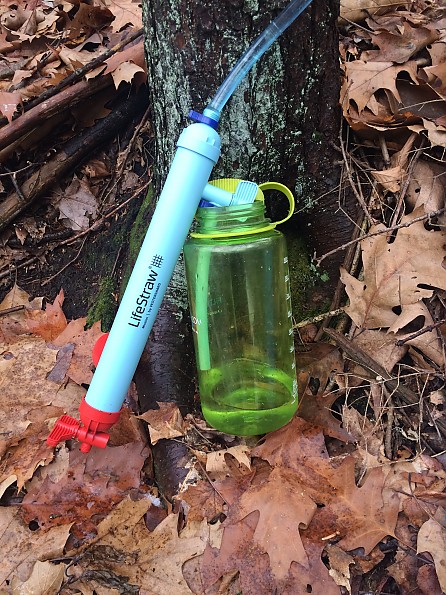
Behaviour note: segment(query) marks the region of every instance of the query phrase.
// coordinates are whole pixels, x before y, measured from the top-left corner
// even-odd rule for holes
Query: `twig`
[[[442,319],[442,320],[427,326],[402,339],[396,340],[396,346],[402,346],[407,342],[421,335],[431,331],[446,323],[446,319]]]
[[[407,174],[400,192],[398,197],[398,201],[396,206],[390,223],[391,227],[396,224],[396,222],[399,218],[404,199],[410,183],[413,170],[423,150],[424,138],[422,138],[421,141],[420,146],[411,160],[408,169]],[[413,138],[411,146],[413,146],[413,143],[417,135],[414,132],[411,138]]]
[[[366,217],[370,225],[374,225],[374,221],[369,212],[363,196],[357,189],[355,184],[353,178],[348,161],[347,154],[345,150],[344,143],[342,137],[342,128],[339,135],[341,150],[343,157],[345,168],[346,173],[350,183],[351,188],[363,210]]]
[[[324,313],[302,321],[293,325],[293,328],[296,329],[301,328],[310,324],[316,323],[321,321],[328,317],[336,316],[344,313],[344,308],[337,308],[339,309],[329,311]]]
[[[344,250],[350,246],[369,238],[384,234],[404,228],[409,227],[415,223],[430,219],[446,212],[446,207],[429,213],[426,213],[407,222],[373,232],[352,240],[330,251],[315,260],[318,266],[324,260],[328,257],[340,251]]]
[[[384,441],[384,449],[386,457],[390,460],[393,460],[392,434],[394,419],[394,406],[392,400],[392,396],[383,384],[383,389],[385,394],[387,398],[387,418],[385,434]]]
[[[65,265],[56,273],[40,284],[44,286],[48,284],[53,280],[60,274],[69,267],[76,262],[79,257],[87,239],[87,236],[85,236],[79,249],[75,257],[71,260]]]
[[[24,309],[26,307],[23,305],[19,305],[17,306],[11,307],[6,309],[0,310],[0,317],[3,316],[9,315],[10,314]]]
[[[389,166],[391,162],[385,138],[383,134],[379,134],[378,138],[383,158],[384,162],[387,168]]]

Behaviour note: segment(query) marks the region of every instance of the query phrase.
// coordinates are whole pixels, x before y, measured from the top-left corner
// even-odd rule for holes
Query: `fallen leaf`
[[[206,470],[212,480],[223,478],[231,472],[231,470],[227,462],[227,457],[233,457],[245,471],[249,471],[251,468],[251,461],[248,455],[250,448],[245,445],[238,445],[224,450],[212,451],[207,454],[206,465]]]
[[[92,517],[105,516],[117,502],[122,500],[133,490],[139,490],[141,483],[141,471],[148,453],[140,441],[117,447],[109,447],[105,449],[93,449],[86,455],[78,450],[71,451],[65,476],[54,483],[48,475],[43,482],[31,481],[21,506],[26,522],[37,521],[41,529],[47,530],[53,527],[74,522],[78,524]]]
[[[340,14],[341,20],[343,19],[349,22],[358,22],[362,21],[371,14],[372,15],[379,14],[382,9],[387,10],[388,6],[388,2],[385,0],[341,0],[340,5]]]
[[[97,212],[97,202],[96,198],[91,192],[88,184],[85,180],[81,180],[74,175],[72,183],[66,189],[62,198],[58,204],[60,212],[59,217],[67,227],[77,231],[87,229],[90,223],[88,215],[95,217]]]
[[[64,547],[70,531],[70,525],[57,527],[46,533],[30,530],[20,517],[20,511],[12,507],[0,507],[0,547],[2,554],[0,561],[0,586],[5,586],[6,581],[18,580],[23,583],[29,579],[36,561],[44,561],[62,557]]]
[[[341,105],[345,101],[347,102],[354,101],[360,113],[369,103],[375,93],[379,90],[384,89],[390,92],[394,96],[397,101],[401,100],[396,84],[397,75],[401,72],[406,72],[415,83],[417,83],[417,66],[415,61],[409,61],[402,65],[394,65],[393,62],[366,62],[362,60],[356,60],[344,64],[345,74],[341,96]]]
[[[41,562],[37,560],[34,565],[32,572],[28,580],[23,583],[16,578],[12,580],[11,585],[13,595],[56,595],[58,594],[63,581],[67,565],[63,563],[56,564],[48,561]]]
[[[434,28],[420,27],[421,26],[413,27],[406,20],[397,31],[382,30],[372,35],[372,40],[375,45],[379,47],[379,50],[372,50],[367,52],[363,52],[362,57],[366,60],[375,60],[381,62],[394,62],[400,64],[407,62],[409,59],[427,46],[438,40],[440,36],[438,31]]]
[[[418,533],[417,542],[417,553],[428,552],[433,558],[438,579],[441,589],[446,592],[446,528],[440,523],[440,516],[444,523],[445,513],[444,509],[439,509],[439,521],[432,517],[422,525]]]
[[[439,583],[435,570],[433,566],[429,564],[425,564],[419,568],[417,576],[417,584],[420,589],[424,595],[443,595],[444,592]]]
[[[231,573],[236,570],[240,572],[240,582],[243,593],[251,593],[255,584],[257,593],[273,593],[275,589],[275,582],[271,574],[268,556],[258,544],[254,538],[260,515],[259,511],[254,511],[238,522],[224,528],[220,549],[207,544],[201,559],[200,568],[201,585],[204,592],[217,582],[220,577]]]
[[[325,389],[330,378],[337,372],[342,372],[344,367],[342,358],[338,349],[332,345],[324,343],[306,344],[305,351],[298,352],[296,356],[299,390],[299,399],[297,415],[303,419],[324,429],[325,433],[344,442],[348,442],[350,438],[338,419],[334,417],[330,409],[334,402],[339,396],[335,390],[326,394]]]
[[[350,565],[354,565],[355,562],[353,558],[336,545],[329,545],[326,549],[330,566],[329,573],[338,586],[343,586],[351,594],[350,580],[351,578],[350,571]]]
[[[78,564],[78,573],[80,577],[88,568],[88,576],[83,579],[88,586],[100,575],[118,576],[124,585],[131,589],[140,586],[141,593],[164,595],[191,595],[182,573],[182,567],[185,561],[201,554],[209,541],[214,546],[220,545],[221,531],[219,524],[209,525],[205,522],[188,524],[178,535],[178,514],[169,514],[151,533],[146,527],[143,516],[150,505],[149,499],[133,502],[128,498],[116,507],[109,516],[98,526],[98,537],[79,559]],[[71,553],[77,555],[76,549]],[[78,586],[73,581],[73,587]]]
[[[113,0],[100,0],[103,5],[109,9],[115,18],[112,23],[113,31],[119,31],[125,27],[125,26],[130,24],[137,29],[142,28],[142,15],[141,4],[136,0],[120,0],[118,3]]]
[[[27,310],[26,314],[28,330],[35,335],[41,336],[45,341],[50,342],[59,335],[64,330],[68,324],[64,313],[62,307],[64,300],[64,292],[62,288],[52,304],[47,302],[44,311],[40,310]]]
[[[93,366],[92,357],[93,348],[99,337],[103,335],[100,322],[94,323],[91,328],[84,330],[86,323],[86,318],[81,318],[70,322],[64,331],[53,340],[52,344],[57,347],[61,347],[67,344],[74,344],[74,349],[70,365],[67,372],[68,377],[78,384],[90,384],[93,375],[92,366]]]
[[[146,75],[145,70],[141,67],[131,62],[124,62],[117,67],[112,73],[112,77],[114,82],[115,88],[118,89],[121,82],[133,83],[131,82],[134,81],[140,85],[146,80]]]
[[[184,436],[185,432],[183,419],[178,407],[175,403],[157,402],[159,410],[150,410],[137,417],[148,424],[148,426],[151,443],[153,446],[160,440]]]
[[[0,91],[0,112],[7,118],[9,123],[11,123],[14,114],[17,110],[18,105],[22,103],[22,98],[20,92],[14,92]]]
[[[316,510],[316,504],[305,494],[305,487],[299,481],[294,473],[285,468],[275,467],[267,478],[258,484],[254,483],[243,493],[239,501],[231,507],[225,526],[234,524],[249,515],[254,511],[260,511],[259,520],[254,530],[253,541],[261,550],[268,553],[270,561],[272,574],[277,580],[282,580],[287,576],[292,561],[297,562],[304,567],[308,567],[308,558],[299,535],[299,529],[306,528],[310,522]]]
[[[400,503],[400,496],[391,489],[386,487],[386,475],[380,467],[371,469],[360,487],[356,486],[355,475],[355,457],[348,456],[338,468],[320,466],[319,472],[325,472],[327,483],[324,492],[320,494],[319,500],[325,502],[325,507],[318,510],[315,516],[315,526],[320,539],[335,532],[341,538],[337,545],[343,549],[348,551],[363,547],[366,556],[385,536],[394,534]]]
[[[372,328],[390,327],[398,316],[393,309],[416,303],[422,299],[431,297],[435,288],[446,289],[446,270],[442,267],[446,232],[426,230],[421,220],[408,227],[399,229],[393,243],[388,245],[385,234],[364,239],[361,244],[364,270],[364,280],[358,280],[342,269],[341,276],[351,303],[345,310],[359,328]],[[403,218],[402,223],[408,223],[421,214],[418,210]],[[380,224],[371,228],[371,232],[386,229]],[[426,258],[426,246],[429,246],[429,259]]]

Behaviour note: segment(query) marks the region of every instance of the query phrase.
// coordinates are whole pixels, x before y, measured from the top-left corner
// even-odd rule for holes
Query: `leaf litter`
[[[340,324],[348,327],[351,349],[322,342],[298,344],[299,414],[286,426],[255,443],[235,438],[223,450],[215,432],[196,418],[183,418],[173,404],[162,403],[159,411],[137,416],[127,407],[106,451],[81,455],[73,444],[49,450],[44,441],[56,418],[63,412],[75,415],[93,372],[90,349],[101,332],[100,325],[85,329],[86,319],[66,320],[61,292],[52,304],[32,299],[16,286],[0,306],[0,311],[20,305],[21,309],[0,317],[2,400],[0,410],[0,482],[2,494],[0,541],[4,555],[0,565],[1,590],[6,593],[274,593],[431,593],[445,591],[445,458],[441,448],[444,365],[444,154],[446,126],[444,69],[446,24],[442,8],[423,0],[394,7],[386,3],[341,2],[344,21],[341,40],[344,75],[341,104],[351,132],[349,168],[356,168],[371,225],[360,243],[361,273],[345,269],[341,274],[350,300]],[[61,16],[54,8],[1,10],[1,40],[12,76],[0,83],[0,110],[10,122],[24,103],[124,37],[127,25],[140,27],[136,2],[111,3],[67,5],[69,27],[63,40],[57,27]],[[154,485],[146,423],[153,441],[182,438],[194,452],[195,478],[169,503]],[[83,175],[58,195],[68,226],[84,230],[96,216],[98,190],[109,169],[105,159],[87,164]],[[107,61],[117,85],[140,75],[140,66],[115,56]],[[38,237],[37,223],[29,222],[14,233],[23,246],[28,236]],[[398,380],[396,388],[373,370],[374,361]],[[419,397],[414,407],[402,401],[401,386]],[[40,63],[54,39],[61,45]],[[373,361],[354,359],[356,347]],[[34,49],[21,60],[26,43]],[[104,76],[104,66],[89,74]]]

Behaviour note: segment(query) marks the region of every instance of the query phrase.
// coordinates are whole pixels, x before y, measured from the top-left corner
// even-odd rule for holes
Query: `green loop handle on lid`
[[[266,182],[258,185],[259,191],[255,201],[265,202],[263,192],[269,190],[275,190],[280,192],[287,197],[289,204],[289,208],[287,216],[283,219],[279,221],[269,223],[263,227],[250,230],[224,233],[209,233],[191,232],[190,236],[194,238],[217,239],[221,239],[231,237],[237,237],[257,234],[272,230],[278,225],[283,223],[290,219],[294,212],[295,206],[295,202],[294,197],[289,188],[282,184],[277,182]],[[226,179],[216,180],[209,183],[228,190],[235,190],[236,185],[242,180],[231,179],[225,178]]]

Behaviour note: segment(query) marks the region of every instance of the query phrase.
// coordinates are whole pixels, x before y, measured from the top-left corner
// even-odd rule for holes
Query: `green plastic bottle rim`
[[[271,222],[264,226],[259,228],[244,231],[240,231],[217,233],[209,233],[191,232],[190,236],[194,238],[215,239],[233,237],[237,237],[262,233],[275,229],[275,227],[287,221],[294,214],[295,204],[294,197],[289,188],[282,184],[277,182],[266,182],[259,185],[259,190],[261,191],[255,199],[263,202],[264,200],[263,192],[269,190],[275,190],[280,192],[287,197],[289,204],[289,208],[287,216],[283,219],[275,222]],[[209,183],[215,183],[215,185],[220,186],[219,181],[226,184],[229,180],[228,178],[223,180],[218,180]],[[238,183],[240,180],[230,180]]]

